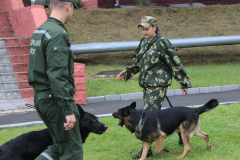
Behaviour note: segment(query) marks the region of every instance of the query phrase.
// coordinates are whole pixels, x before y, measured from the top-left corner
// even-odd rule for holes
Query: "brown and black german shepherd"
[[[133,133],[135,132],[135,136],[139,139],[143,141],[143,151],[140,160],[145,160],[150,147],[152,142],[156,141],[156,145],[155,152],[158,153],[164,153],[169,151],[162,148],[164,139],[170,136],[174,133],[180,133],[184,144],[184,151],[178,158],[184,158],[190,150],[190,140],[193,135],[201,137],[205,140],[208,148],[212,148],[211,147],[208,134],[201,131],[200,128],[200,122],[199,115],[205,112],[207,112],[218,106],[218,100],[212,99],[204,105],[200,107],[196,108],[182,107],[184,106],[170,108],[168,109],[153,111],[149,111],[143,112],[143,110],[136,110],[136,103],[134,102],[129,106],[120,109],[116,112],[112,114],[114,118],[119,118],[119,124],[122,128],[125,125],[127,129]]]

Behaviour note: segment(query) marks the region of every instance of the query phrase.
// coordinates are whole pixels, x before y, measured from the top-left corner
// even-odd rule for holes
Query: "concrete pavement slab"
[[[222,86],[214,86],[212,87],[201,87],[200,89],[200,93],[206,93],[217,92],[221,92],[222,90]]]
[[[121,100],[121,96],[119,95],[106,95],[105,97],[105,101],[114,101]]]
[[[11,103],[7,100],[1,100],[1,108],[0,106],[1,110],[8,110],[11,109],[9,110],[18,109],[18,107],[12,103]]]
[[[16,106],[17,106],[18,109],[26,108],[26,105],[24,104],[28,103],[28,102],[22,99],[12,99],[8,100],[9,102]]]

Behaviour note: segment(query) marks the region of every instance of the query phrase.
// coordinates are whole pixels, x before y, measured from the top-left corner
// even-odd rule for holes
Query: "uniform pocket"
[[[67,66],[69,61],[69,56],[68,49],[67,47],[63,47],[59,46],[57,47],[53,47],[54,59],[54,66],[57,67],[65,67]]]
[[[41,91],[35,92],[34,98],[34,100],[35,98],[37,105],[39,101],[43,99],[52,99],[53,98],[53,94],[52,94],[51,90],[44,90],[46,91]]]

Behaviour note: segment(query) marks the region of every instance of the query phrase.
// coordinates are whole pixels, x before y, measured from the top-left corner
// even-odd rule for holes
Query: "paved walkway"
[[[27,101],[22,99],[15,99],[13,100],[0,100],[0,128],[25,125],[38,123],[42,123],[41,120],[34,109],[29,108],[25,106],[25,102],[26,103],[33,100],[29,99]],[[221,103],[240,103],[240,92],[239,85],[235,85],[231,86],[227,86],[230,88],[226,88],[226,86],[221,86],[221,88],[225,88],[224,91],[215,92],[210,92],[213,91],[213,87],[204,87],[204,90],[208,89],[208,93],[189,94],[185,96],[181,95],[177,95],[169,96],[169,98],[173,106],[196,106],[201,105],[205,103],[211,99],[217,99]],[[100,117],[107,116],[111,116],[111,113],[115,112],[120,108],[124,107],[130,104],[134,101],[136,101],[138,109],[141,109],[143,105],[143,101],[142,98],[139,98],[139,93],[131,93],[131,99],[125,99],[115,100],[107,99],[106,96],[96,97],[92,97],[88,98],[88,101],[92,102],[85,105],[81,105],[85,111],[89,112],[96,115]],[[165,100],[162,108],[166,108],[170,106],[166,100]],[[121,96],[126,98],[128,94]],[[179,90],[175,90],[176,94]],[[198,90],[196,89],[192,88],[192,90]],[[233,88],[237,86],[239,88]],[[134,99],[134,95],[137,97]],[[98,102],[95,100],[98,99]],[[200,88],[197,89],[201,90]],[[91,100],[94,99],[94,101]]]

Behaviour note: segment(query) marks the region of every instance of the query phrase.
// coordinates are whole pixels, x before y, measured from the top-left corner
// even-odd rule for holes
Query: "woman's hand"
[[[185,89],[181,89],[184,95],[186,95],[188,90],[188,88],[183,88]]]
[[[118,76],[119,79],[124,80],[125,76],[125,72],[123,70]]]

